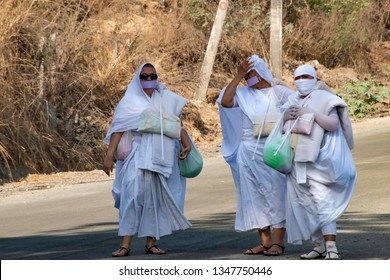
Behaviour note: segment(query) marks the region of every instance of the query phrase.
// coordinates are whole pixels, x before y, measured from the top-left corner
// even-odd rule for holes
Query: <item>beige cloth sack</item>
[[[256,137],[259,135],[262,126],[263,124],[263,128],[261,133],[261,137],[265,137],[269,135],[274,127],[279,118],[281,114],[279,112],[273,111],[267,113],[265,121],[264,120],[264,115],[258,115],[254,116],[253,132],[253,136]]]
[[[278,103],[276,95],[274,91],[272,90],[269,96],[269,101],[266,112],[265,113],[265,120],[264,118],[264,114],[256,115],[254,115],[252,119],[253,123],[253,135],[254,137],[258,137],[261,130],[261,137],[265,137],[269,135],[277,122],[279,119],[281,115],[280,110],[279,110],[277,105]]]

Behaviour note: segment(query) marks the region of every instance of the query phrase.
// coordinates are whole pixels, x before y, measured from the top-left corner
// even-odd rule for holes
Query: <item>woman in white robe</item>
[[[351,152],[353,145],[352,125],[349,117],[347,104],[331,91],[318,89],[323,82],[317,81],[316,71],[311,65],[302,65],[294,71],[295,85],[298,91],[294,94],[284,106],[286,108],[284,120],[293,120],[304,114],[314,114],[314,123],[310,134],[293,134],[295,141],[295,152],[292,172],[287,175],[287,213],[286,222],[288,242],[294,244],[301,244],[306,240],[314,241],[314,248],[308,253],[301,255],[302,259],[324,258],[329,259],[341,259],[340,254],[336,246],[336,219],[342,215],[349,203],[354,189],[356,178],[356,171]]]
[[[236,75],[227,87],[222,90],[217,101],[219,108],[223,136],[222,149],[222,154],[231,168],[237,192],[237,206],[235,222],[235,230],[239,232],[257,230],[260,238],[258,245],[245,251],[244,254],[251,255],[257,254],[278,255],[284,253],[285,219],[285,203],[286,181],[285,175],[265,165],[262,158],[263,148],[266,138],[254,136],[254,125],[257,121],[257,117],[265,114],[271,110],[271,101],[273,105],[272,110],[280,112],[280,106],[286,102],[289,95],[294,92],[287,87],[279,85],[272,86],[273,77],[264,61],[255,54],[248,59],[242,62]],[[238,86],[244,77],[249,86]]]
[[[115,207],[119,209],[119,230],[118,235],[122,237],[120,248],[112,253],[112,257],[121,257],[129,255],[131,248],[131,243],[134,236],[146,237],[145,252],[151,254],[165,254],[165,251],[157,247],[156,242],[161,236],[168,235],[177,230],[188,229],[191,225],[184,215],[185,178],[180,176],[178,164],[178,157],[182,144],[183,148],[180,158],[185,158],[191,150],[188,134],[184,128],[179,130],[181,141],[160,134],[140,132],[139,127],[141,114],[145,109],[153,107],[161,112],[179,117],[186,103],[186,99],[168,90],[163,84],[159,82],[155,67],[148,62],[140,66],[128,87],[124,96],[116,107],[111,126],[105,138],[105,143],[109,145],[104,162],[103,169],[108,176],[113,170],[116,150],[124,132],[130,132],[132,136],[131,151],[125,159],[116,161],[116,170],[112,193],[114,198]]]

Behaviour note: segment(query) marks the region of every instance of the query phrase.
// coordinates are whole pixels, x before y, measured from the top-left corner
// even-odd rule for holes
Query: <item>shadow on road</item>
[[[178,260],[247,259],[271,259],[262,255],[246,256],[241,253],[246,249],[255,246],[258,242],[257,232],[238,233],[234,231],[234,213],[224,213],[204,217],[200,220],[191,220],[193,227],[189,230],[177,232],[160,240],[158,244],[168,251],[168,255],[158,256],[144,254],[144,238],[134,238],[131,255],[125,259],[143,260],[154,259]],[[5,260],[49,260],[53,259],[72,260],[85,260],[111,259],[110,252],[116,249],[120,240],[117,236],[116,223],[102,223],[100,224],[87,224],[81,227],[66,230],[72,232],[80,232],[75,234],[64,234],[64,231],[58,232],[45,232],[40,235],[6,238],[0,238],[0,259]],[[365,260],[386,259],[390,257],[390,227],[389,222],[390,214],[370,214],[358,212],[347,212],[338,221],[338,247],[344,259],[353,260]],[[284,255],[276,257],[271,257],[272,259],[295,260],[299,258],[299,254],[311,249],[311,243],[306,243],[301,246],[288,244]],[[113,229],[107,230],[98,230],[100,227]]]

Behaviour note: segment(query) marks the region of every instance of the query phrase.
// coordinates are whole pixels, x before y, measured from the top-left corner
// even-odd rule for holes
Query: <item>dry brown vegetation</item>
[[[212,151],[216,151],[221,135],[215,99],[221,88],[228,83],[240,61],[254,52],[268,60],[269,30],[269,1],[231,1],[206,99],[200,102],[190,101],[197,87],[197,81],[218,1],[171,0],[167,1],[103,0],[3,0],[0,9],[0,76],[1,92],[0,115],[0,184],[10,179],[17,179],[29,173],[47,173],[72,170],[79,171],[100,168],[106,149],[102,140],[110,124],[112,113],[137,67],[144,61],[152,61],[157,67],[161,81],[173,90],[190,100],[184,113],[184,122],[197,142],[206,152],[209,144],[213,145]],[[346,81],[376,78],[388,84],[390,73],[390,6],[389,1],[357,1],[360,5],[349,11],[347,4],[355,1],[284,1],[284,78],[288,83],[294,67],[304,61],[317,60],[322,68],[322,79],[336,87]],[[334,5],[330,11],[326,3]]]

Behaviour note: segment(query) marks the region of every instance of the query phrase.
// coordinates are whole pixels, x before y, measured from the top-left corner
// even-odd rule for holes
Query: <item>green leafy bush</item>
[[[346,84],[337,91],[337,95],[338,95],[345,100],[349,107],[349,112],[352,117],[359,118],[363,118],[369,115],[379,113],[379,108],[375,105],[384,101],[389,95],[389,93],[385,86],[379,82],[375,81],[355,82]]]

